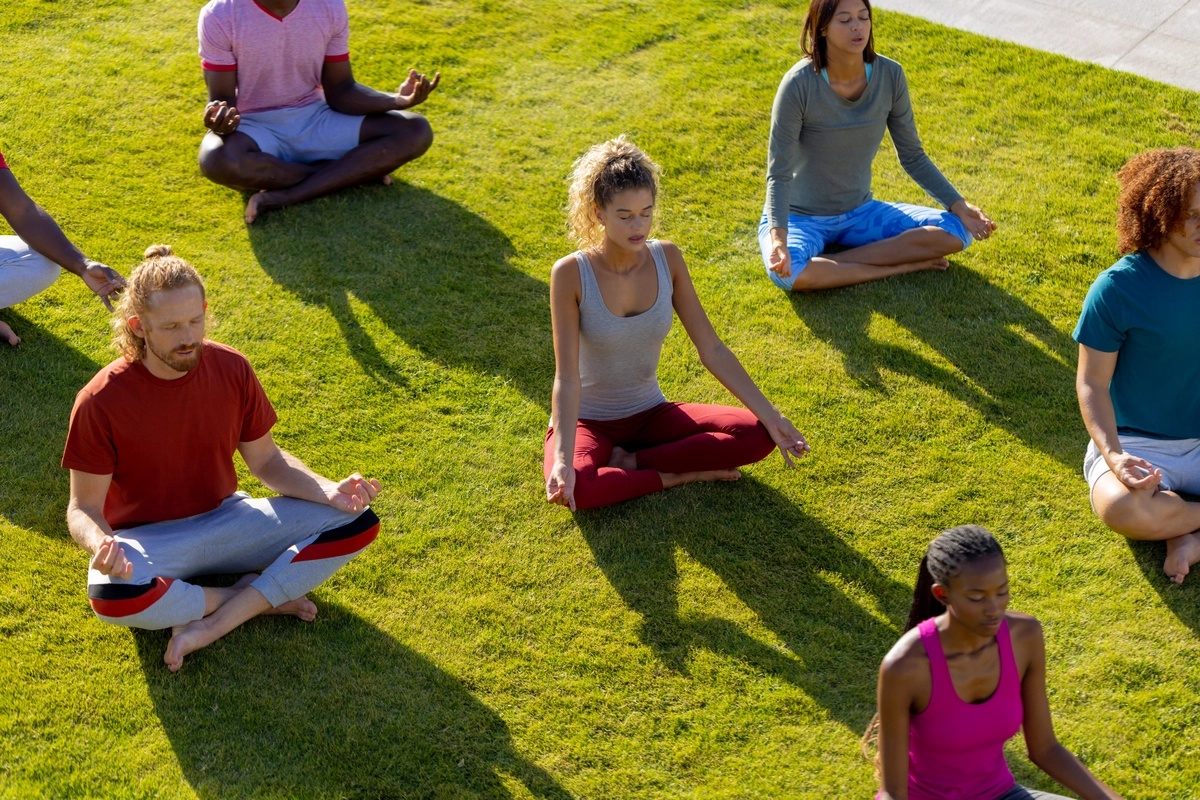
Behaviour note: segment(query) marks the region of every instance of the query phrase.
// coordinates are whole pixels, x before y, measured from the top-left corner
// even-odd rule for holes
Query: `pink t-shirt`
[[[4,158],[2,153],[0,153],[0,169],[8,169],[8,166]]]
[[[324,62],[348,61],[348,16],[343,0],[301,0],[285,18],[279,18],[253,0],[210,0],[200,12],[198,25],[199,51],[203,69],[214,71],[237,71],[237,109],[243,114],[273,109],[301,107],[323,99],[321,75]]]

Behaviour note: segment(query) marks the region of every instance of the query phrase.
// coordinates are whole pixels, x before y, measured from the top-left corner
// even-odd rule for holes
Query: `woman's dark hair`
[[[951,579],[957,576],[965,565],[990,557],[1003,555],[1000,545],[991,532],[979,525],[962,525],[944,531],[931,542],[921,560],[913,600],[904,630],[909,631],[924,621],[941,613],[946,607],[933,596],[932,587],[935,582],[945,585]],[[861,753],[874,763],[877,781],[881,774],[881,767],[876,747],[879,730],[879,715],[877,711],[869,723],[861,741]]]
[[[910,630],[921,622],[941,613],[945,607],[932,593],[932,587],[935,582],[945,584],[960,573],[965,565],[994,556],[1003,556],[1002,548],[991,532],[979,525],[962,525],[944,531],[930,543],[921,561],[912,604],[904,630]]]
[[[812,0],[802,31],[800,41],[802,52],[811,58],[814,67],[818,72],[828,66],[826,32],[841,0]],[[873,63],[876,59],[874,44],[874,28],[872,24],[863,56],[864,63]],[[873,13],[870,0],[862,0],[870,16],[873,24]]]

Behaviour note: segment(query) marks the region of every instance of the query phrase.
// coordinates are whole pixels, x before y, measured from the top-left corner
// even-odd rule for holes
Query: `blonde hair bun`
[[[162,257],[170,256],[174,255],[172,248],[168,245],[164,244],[155,244],[148,247],[145,251],[143,256],[145,260]]]

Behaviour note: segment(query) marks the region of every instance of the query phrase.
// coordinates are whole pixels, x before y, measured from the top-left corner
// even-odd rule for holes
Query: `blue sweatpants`
[[[377,536],[380,521],[370,508],[352,515],[326,505],[285,497],[254,499],[240,492],[226,498],[218,508],[203,514],[114,532],[134,570],[127,580],[88,570],[88,596],[94,611],[104,621],[129,627],[163,629],[201,619],[205,614],[204,589],[187,581],[196,575],[261,572],[251,585],[275,607],[305,595],[365,549]]]
[[[770,270],[770,255],[772,250],[769,221],[765,214],[761,219],[758,235],[763,261],[771,280],[782,289],[791,292],[793,282],[811,259],[833,244],[852,248],[891,238],[911,229],[922,227],[937,227],[959,238],[965,250],[972,242],[972,236],[958,217],[947,211],[904,203],[871,200],[847,213],[834,216],[808,216],[788,214],[787,245],[791,259],[791,274],[785,278]]]

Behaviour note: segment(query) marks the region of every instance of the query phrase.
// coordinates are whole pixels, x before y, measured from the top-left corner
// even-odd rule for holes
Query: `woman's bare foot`
[[[1163,568],[1164,572],[1173,583],[1181,584],[1189,572],[1191,565],[1200,562],[1200,536],[1196,533],[1192,533],[1166,540],[1167,553]]]
[[[680,473],[659,473],[664,489],[695,482],[737,481],[741,476],[741,472],[735,469],[728,470],[715,470]]]
[[[608,467],[629,470],[637,470],[637,465],[636,454],[625,450],[619,447],[614,446]]]
[[[317,615],[318,609],[314,603],[305,596],[294,600],[286,602],[277,607],[264,612],[263,615],[290,615],[307,622],[313,621]]]
[[[4,339],[10,345],[15,347],[20,344],[21,340],[12,329],[11,327],[0,320],[0,338]]]
[[[915,272],[929,270],[946,271],[951,263],[945,257],[941,257],[903,264],[896,265],[895,269],[900,272]]]

